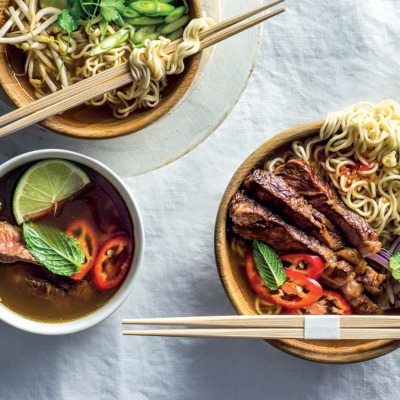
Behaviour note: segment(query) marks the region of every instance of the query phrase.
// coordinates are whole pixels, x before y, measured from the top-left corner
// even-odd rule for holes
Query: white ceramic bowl
[[[143,257],[145,240],[142,222],[138,207],[133,197],[124,183],[114,172],[103,164],[91,158],[75,152],[60,150],[47,149],[35,151],[23,154],[8,161],[0,165],[0,179],[8,173],[17,168],[31,162],[52,158],[59,158],[82,164],[96,171],[105,177],[114,186],[121,196],[125,203],[130,214],[134,228],[135,250],[131,268],[123,283],[116,293],[106,304],[96,311],[79,319],[60,323],[47,323],[30,320],[19,315],[0,305],[0,319],[9,324],[17,328],[33,333],[49,335],[57,335],[73,333],[89,328],[102,321],[116,310],[128,296],[133,286],[135,274],[138,269]]]

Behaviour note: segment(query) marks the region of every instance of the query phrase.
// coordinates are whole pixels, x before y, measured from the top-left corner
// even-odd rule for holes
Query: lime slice
[[[51,159],[42,161],[36,163],[27,170],[20,179],[14,193],[13,202],[13,210],[16,221],[20,224],[44,213],[45,211],[57,206],[57,203],[69,197],[80,190],[85,186],[90,183],[90,179],[84,171],[73,163],[67,161],[56,159]]]
[[[39,4],[40,6],[40,8],[53,7],[58,8],[62,10],[68,8],[67,1],[68,0],[40,0]]]

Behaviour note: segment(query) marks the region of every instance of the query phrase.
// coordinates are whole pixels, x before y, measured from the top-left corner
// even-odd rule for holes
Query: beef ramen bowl
[[[26,331],[39,334],[56,335],[77,332],[95,325],[113,313],[123,302],[131,291],[136,273],[141,263],[144,250],[144,235],[141,217],[136,202],[123,182],[115,173],[98,161],[77,153],[60,150],[40,150],[21,155],[6,162],[0,166],[1,205],[0,218],[0,319],[9,324]]]
[[[10,19],[9,5],[13,5],[19,22],[11,26],[0,40],[0,83],[6,93],[17,107],[23,107],[35,100],[125,62],[132,62],[134,49],[141,51],[148,38],[152,44],[158,40],[159,36],[154,30],[156,26],[166,29],[160,36],[169,37],[174,40],[182,34],[181,28],[171,34],[163,21],[169,16],[150,17],[132,10],[128,10],[132,16],[137,14],[136,18],[121,16],[122,27],[113,21],[108,23],[99,15],[93,20],[83,15],[77,24],[81,24],[72,32],[69,47],[67,31],[61,29],[57,17],[61,10],[67,10],[65,0],[34,2],[35,15],[38,20],[38,34],[32,39],[16,39],[18,43],[4,43],[8,38],[30,33],[30,20],[28,9],[31,0],[21,0],[17,2],[0,1],[0,33]],[[198,53],[184,59],[184,71],[177,70],[166,75],[159,70],[159,63],[148,62],[149,68],[157,69],[157,76],[148,81],[145,79],[149,69],[142,71],[134,83],[100,96],[86,103],[49,118],[41,122],[42,126],[54,132],[78,138],[95,139],[105,139],[126,135],[140,130],[163,118],[182,100],[195,78],[202,55]],[[187,13],[180,17],[185,26],[192,20],[203,17],[199,0],[189,0]],[[175,9],[185,7],[183,0],[174,0]],[[40,29],[47,21],[53,22],[45,30]],[[66,48],[68,48],[65,63],[61,65]],[[141,25],[144,18],[150,25]],[[111,49],[113,43],[119,44]],[[135,25],[139,18],[139,25]]]
[[[320,171],[306,152],[314,154],[321,163],[323,157],[316,146],[321,145],[326,152],[328,145],[318,139],[324,128],[324,120],[298,126],[276,135],[257,149],[236,171],[228,185],[221,201],[215,225],[215,249],[217,266],[222,284],[230,301],[238,313],[243,315],[276,314],[294,315],[301,314],[342,314],[371,314],[370,319],[379,314],[398,315],[396,298],[392,306],[388,305],[385,288],[397,283],[388,271],[373,262],[374,257],[381,254],[380,245],[391,250],[393,245],[384,243],[389,236],[380,233],[393,229],[389,221],[383,229],[382,222],[369,219],[371,227],[343,201],[339,200],[341,192],[328,177],[307,179],[304,171]],[[399,347],[400,342],[395,340],[302,340],[283,339],[266,341],[289,354],[313,361],[328,363],[347,363],[363,361],[385,354]],[[324,238],[317,239],[312,235],[318,235],[305,221],[309,212],[319,209],[325,198],[321,190],[323,184],[325,189],[336,193],[332,198],[338,199],[336,205],[345,213],[349,213],[371,234],[370,249],[361,249],[361,242],[350,244],[348,237],[333,224],[332,232],[338,232],[342,242],[334,251],[329,248],[334,243],[323,244]],[[278,290],[262,277],[259,254],[263,254],[266,260],[271,257],[281,265],[283,280],[277,284]],[[362,177],[361,171],[367,171],[367,166],[354,163],[349,175],[346,161],[344,175],[346,189]],[[367,270],[377,278],[369,287],[364,278]],[[329,216],[329,222],[336,219],[326,207],[323,214]],[[285,204],[287,194],[287,205],[299,204],[299,208],[290,210]],[[310,185],[316,182],[321,185],[318,190],[311,190]],[[347,256],[351,253],[364,255],[352,260]],[[347,230],[356,238],[357,226]],[[302,278],[314,283],[302,286]],[[301,183],[294,192],[291,188],[297,182]],[[313,212],[317,219],[323,216]],[[308,144],[307,151],[303,152],[306,147],[302,143]],[[304,166],[306,158],[310,166]],[[294,150],[296,158],[290,153]],[[394,234],[391,241],[396,242]],[[277,189],[276,193],[269,188]]]

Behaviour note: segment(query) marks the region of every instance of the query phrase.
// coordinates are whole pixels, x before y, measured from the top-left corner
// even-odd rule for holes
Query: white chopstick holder
[[[340,339],[340,317],[337,315],[326,315],[322,316],[318,315],[305,315],[304,322],[304,339],[313,340],[330,339],[328,340],[336,339]]]

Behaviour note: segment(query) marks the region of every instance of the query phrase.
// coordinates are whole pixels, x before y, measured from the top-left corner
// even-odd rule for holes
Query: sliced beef
[[[322,282],[327,286],[333,289],[337,289],[343,286],[356,277],[356,274],[352,265],[343,260],[341,261],[332,263],[325,268],[323,274],[321,278]]]
[[[354,310],[361,314],[375,314],[379,312],[379,306],[372,301],[367,295],[363,294],[362,293],[359,297],[355,298],[350,298],[346,296],[347,298]]]
[[[363,293],[365,286],[356,280],[354,271],[350,265],[344,261],[340,261],[335,269],[329,266],[325,269],[324,273],[320,279],[323,284],[328,287],[335,290],[341,291],[352,307],[355,311],[361,314],[376,314],[379,310],[379,306],[372,301],[368,296]]]
[[[237,192],[232,199],[229,212],[232,222],[233,231],[248,240],[258,239],[268,244],[279,254],[284,254],[296,252],[310,252],[319,256],[325,261],[326,265],[321,281],[325,286],[342,292],[356,311],[363,314],[373,314],[379,312],[379,307],[363,293],[364,287],[363,282],[358,282],[354,266],[344,260],[339,260],[336,254],[330,249],[322,244],[318,240],[284,221],[274,213],[264,206],[240,192]],[[350,250],[342,254],[348,258],[356,256]]]
[[[309,203],[316,209],[325,215],[331,221],[335,224],[350,245],[358,249],[363,257],[369,256],[378,252],[381,247],[378,237],[370,225],[360,216],[355,212],[347,209],[332,188],[320,177],[315,172],[312,168],[303,161],[298,159],[290,159],[288,162],[276,169],[275,175],[280,177],[296,191],[300,195],[304,196]]]
[[[367,291],[374,295],[381,294],[385,287],[387,280],[387,276],[379,273],[374,270],[369,266],[367,266],[365,272],[361,275],[357,276],[357,281],[362,283]]]
[[[83,279],[79,280],[74,280],[66,278],[66,282],[59,285],[67,292],[68,296],[79,299],[87,301],[93,295],[93,291],[89,282]]]
[[[37,263],[34,257],[30,254],[25,245],[22,237],[22,233],[20,228],[14,226],[6,222],[0,222],[0,262],[5,263],[10,263],[18,261],[24,261],[28,262]]]
[[[234,232],[246,239],[251,240],[258,239],[268,244],[279,254],[284,254],[296,252],[306,252],[318,255],[328,263],[335,261],[335,256],[332,250],[321,244],[318,240],[295,227],[288,224],[279,217],[264,206],[258,203],[244,194],[237,192],[232,199],[230,206],[230,216],[232,220]]]
[[[93,294],[89,282],[85,280],[75,280],[65,277],[59,276],[55,276],[52,282],[42,279],[25,279],[28,286],[28,290],[31,294],[46,300],[50,300],[56,302],[62,302],[69,298],[74,298],[82,300],[88,300]]]
[[[332,249],[337,249],[341,247],[342,243],[339,236],[335,235],[332,237],[326,225],[327,224],[332,225],[327,221],[326,217],[316,210],[299,194],[281,178],[263,170],[256,170],[243,183],[246,193],[283,217],[286,221],[307,232],[316,238],[322,243]]]
[[[342,237],[334,230],[329,230],[328,228],[328,232],[330,237],[332,241],[332,247],[331,247],[335,252],[344,246],[344,241]]]
[[[345,296],[349,299],[354,299],[358,298],[362,294],[364,290],[364,286],[360,283],[358,282],[354,279],[352,279],[339,289],[345,294]]]
[[[57,287],[48,281],[40,279],[25,279],[28,286],[28,292],[31,294],[41,298],[45,300],[49,300],[53,301],[57,303],[63,301],[66,295],[65,290]]]
[[[357,250],[353,248],[346,247],[336,252],[339,259],[342,259],[347,261],[351,264],[355,266],[355,270],[357,274],[363,274],[365,271],[367,267],[367,263],[365,260]]]

